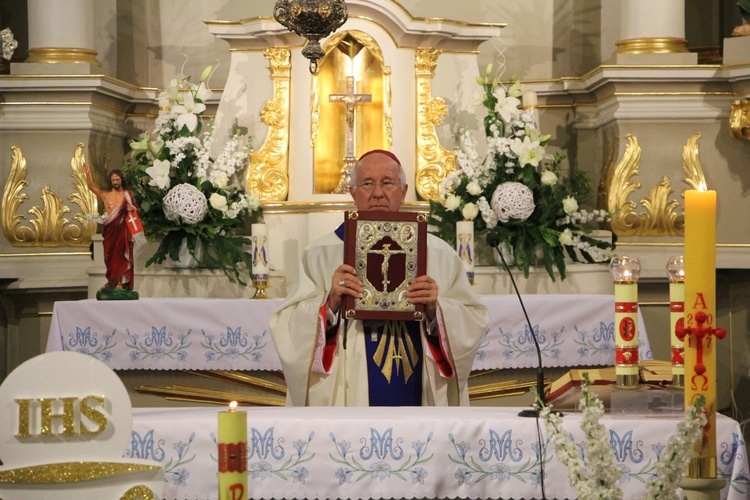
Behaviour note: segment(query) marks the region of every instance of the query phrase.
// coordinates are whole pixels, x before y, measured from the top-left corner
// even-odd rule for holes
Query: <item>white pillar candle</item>
[[[474,231],[474,226],[473,221],[458,221],[456,224],[456,249],[464,265],[470,283],[474,284],[474,260],[475,254]]]
[[[253,260],[252,273],[252,279],[255,281],[264,281],[268,280],[269,271],[269,267],[267,258],[268,254],[268,231],[266,223],[259,223],[251,225],[252,255]]]

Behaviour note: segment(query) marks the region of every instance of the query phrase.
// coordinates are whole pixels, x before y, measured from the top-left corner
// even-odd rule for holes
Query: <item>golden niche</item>
[[[311,123],[311,143],[313,147],[314,183],[314,193],[321,194],[340,192],[347,157],[357,158],[366,151],[377,148],[390,149],[392,142],[390,116],[391,99],[390,92],[390,68],[384,65],[383,56],[379,46],[372,37],[363,32],[354,30],[339,33],[329,39],[323,46],[326,54],[319,62],[319,72],[312,80]],[[347,90],[347,78],[350,84]]]

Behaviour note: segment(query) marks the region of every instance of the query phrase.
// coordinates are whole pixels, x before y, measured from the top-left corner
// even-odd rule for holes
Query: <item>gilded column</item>
[[[67,63],[80,64],[81,66],[66,67],[66,72],[79,73],[90,68],[83,65],[99,67],[101,63],[96,59],[97,53],[94,49],[94,0],[28,0],[29,56],[25,63]],[[53,67],[52,71],[59,71],[59,67]]]

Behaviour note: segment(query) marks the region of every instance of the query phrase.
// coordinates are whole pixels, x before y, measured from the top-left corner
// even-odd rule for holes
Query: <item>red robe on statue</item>
[[[134,273],[133,264],[133,240],[127,225],[128,214],[127,205],[134,205],[134,198],[131,191],[125,191],[123,200],[120,206],[107,215],[102,229],[104,256],[107,282],[105,287],[116,287],[120,282],[125,289],[132,290]]]

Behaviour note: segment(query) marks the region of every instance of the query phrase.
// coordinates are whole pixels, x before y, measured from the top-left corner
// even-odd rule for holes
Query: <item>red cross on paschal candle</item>
[[[706,368],[703,362],[703,342],[704,336],[709,343],[711,335],[719,339],[723,339],[726,335],[726,330],[720,327],[715,329],[708,326],[703,326],[707,319],[706,313],[702,311],[698,311],[695,316],[697,327],[684,327],[683,323],[678,323],[675,330],[675,335],[683,342],[688,334],[694,335],[697,342],[696,350],[697,354],[695,369],[696,375],[704,375]]]

